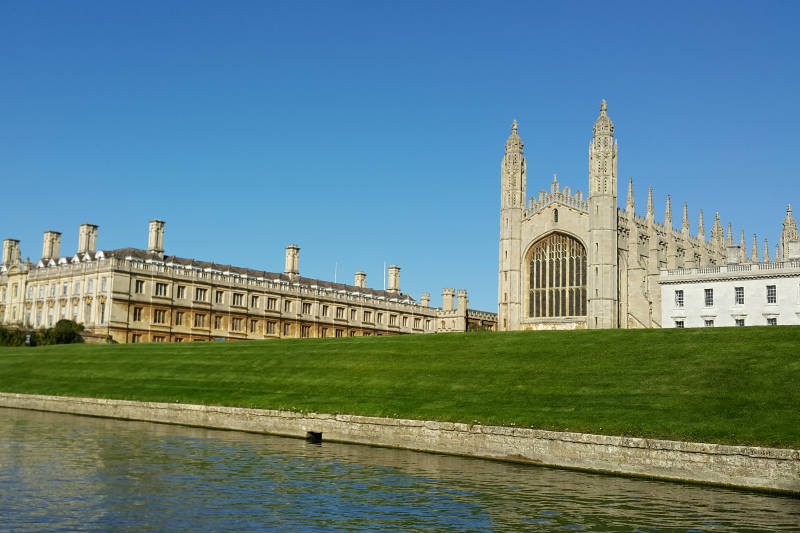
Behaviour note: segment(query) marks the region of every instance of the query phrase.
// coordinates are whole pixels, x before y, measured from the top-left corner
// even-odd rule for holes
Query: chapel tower
[[[606,100],[602,100],[600,114],[593,127],[593,138],[589,147],[589,195],[588,200],[589,212],[588,275],[588,327],[605,329],[618,327],[617,313],[618,309],[618,247],[617,236],[618,226],[617,199],[617,145],[614,139],[614,126],[607,114]]]
[[[518,126],[515,119],[505,146],[505,153],[501,166],[501,192],[498,301],[498,320],[497,329],[501,331],[515,330],[519,329],[522,310],[521,294],[522,276],[521,224],[526,198],[526,161],[524,155],[524,144],[518,134]]]

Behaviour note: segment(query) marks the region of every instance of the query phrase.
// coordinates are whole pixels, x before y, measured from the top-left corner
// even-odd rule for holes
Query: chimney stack
[[[737,245],[729,244],[726,248],[726,262],[729,264],[738,264],[740,261],[740,247]]]
[[[455,288],[442,288],[442,311],[454,311],[454,302]]]
[[[164,232],[165,222],[160,220],[154,219],[149,222],[148,245],[147,252],[156,254],[163,259],[164,253]]]
[[[366,286],[365,279],[366,281],[366,273],[362,271],[360,271],[355,273],[355,278],[354,285],[359,288],[365,288]]]
[[[425,292],[421,294],[420,300],[420,304],[425,307],[430,307],[430,293],[426,292]]]
[[[54,231],[44,231],[43,241],[42,258],[43,260],[54,259],[58,259],[60,255],[60,249],[61,233]]]
[[[400,291],[399,279],[400,267],[396,265],[390,265],[388,268],[388,280],[387,291],[397,293],[401,292]]]
[[[79,240],[77,254],[87,253],[95,254],[97,247],[97,240],[98,226],[91,224],[81,224],[79,228]]]
[[[20,255],[19,240],[13,239],[4,239],[3,244],[2,265],[9,265],[21,263]]]
[[[286,247],[285,268],[284,273],[292,278],[299,276],[299,245],[291,244]]]

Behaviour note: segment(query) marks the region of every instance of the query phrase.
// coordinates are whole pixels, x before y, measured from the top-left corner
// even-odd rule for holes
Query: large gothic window
[[[561,233],[553,233],[533,245],[528,254],[529,298],[529,317],[539,318],[544,317],[569,317],[586,316],[586,281],[587,277],[586,250],[577,239]]]

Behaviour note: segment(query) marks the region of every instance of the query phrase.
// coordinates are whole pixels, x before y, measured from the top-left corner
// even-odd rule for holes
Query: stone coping
[[[285,411],[205,405],[0,393],[0,407],[6,407],[244,431],[304,438],[314,434],[323,440],[391,447],[587,470],[800,494],[800,450],[704,443],[540,430],[528,428],[336,414],[304,413]]]

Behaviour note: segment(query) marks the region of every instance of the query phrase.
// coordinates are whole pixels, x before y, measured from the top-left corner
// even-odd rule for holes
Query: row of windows
[[[745,326],[745,318],[734,318],[734,325],[738,327],[741,326]],[[766,325],[778,325],[776,317],[767,317],[766,320]],[[714,319],[707,319],[703,321],[705,327],[714,327],[715,323]],[[675,320],[675,328],[685,328],[685,320]]]
[[[105,302],[99,302],[97,308],[97,317],[93,316],[93,310],[91,302],[86,302],[83,308],[84,312],[83,317],[79,317],[80,305],[76,303],[71,305],[57,307],[48,307],[45,315],[44,308],[36,308],[35,315],[31,309],[26,309],[24,320],[26,325],[34,327],[52,327],[59,319],[70,319],[77,322],[92,323],[95,318],[99,324],[105,323],[106,313],[106,306]],[[12,320],[16,320],[16,308],[12,308]]]
[[[95,288],[94,279],[87,279],[85,285],[80,279],[73,282],[68,282],[44,284],[37,285],[31,283],[27,288],[27,299],[33,299],[35,295],[39,298],[62,296],[77,295],[82,294],[81,287],[85,288],[85,293],[89,294],[93,293]],[[104,293],[107,289],[107,278],[104,277],[100,279],[100,291]],[[19,292],[18,284],[14,284],[12,288],[13,299],[17,297]],[[7,289],[4,288],[0,300],[5,302],[7,298]],[[70,294],[70,285],[72,285],[72,291]]]
[[[766,303],[771,304],[777,303],[777,290],[776,285],[766,285]],[[734,287],[734,301],[736,305],[744,305],[745,301],[745,294],[744,287]],[[714,289],[707,287],[704,291],[704,303],[705,307],[712,307],[714,304]],[[675,308],[682,308],[685,304],[685,299],[684,290],[675,290],[674,294]]]

